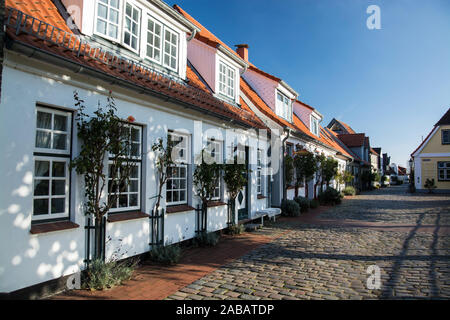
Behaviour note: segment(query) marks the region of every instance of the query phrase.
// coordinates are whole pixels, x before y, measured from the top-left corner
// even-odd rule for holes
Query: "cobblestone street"
[[[167,297],[167,299],[365,299],[393,298],[397,299],[450,298],[450,195],[407,194],[404,185],[373,191],[344,200],[342,204],[309,219],[284,218],[255,232],[265,235],[287,231],[272,241],[255,249],[199,279]],[[366,270],[372,265],[378,266],[381,274],[381,285],[379,289],[368,289],[367,282],[369,275]]]

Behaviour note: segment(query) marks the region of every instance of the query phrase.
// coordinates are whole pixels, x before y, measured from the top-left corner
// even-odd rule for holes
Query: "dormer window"
[[[117,41],[119,34],[119,27],[120,5],[120,0],[98,0],[97,12],[96,25],[96,29],[97,33]]]
[[[226,64],[221,61],[219,63],[219,93],[220,93],[232,99],[236,98],[235,97],[235,70]]]
[[[153,16],[153,12],[148,11],[144,6],[140,6],[131,1],[119,0],[97,0],[95,27],[96,34],[107,39],[118,43],[137,54],[173,71],[178,72],[179,60],[180,34],[161,22]],[[141,49],[141,27],[142,29],[142,35],[147,38],[144,41],[145,45]]]
[[[160,23],[148,15],[147,28],[147,41],[146,56],[151,60],[163,65],[168,68],[176,71],[178,66],[178,34],[173,31],[166,26]]]
[[[319,120],[316,118],[311,116],[310,130],[314,135],[319,136]]]
[[[126,3],[125,17],[124,21],[125,23],[123,32],[124,32],[123,36],[123,40],[124,44],[134,50],[138,50],[139,44],[140,14],[140,10],[134,6],[128,3]]]
[[[292,121],[292,104],[290,99],[286,96],[278,91],[277,90],[276,109],[276,114],[281,117],[290,122]]]

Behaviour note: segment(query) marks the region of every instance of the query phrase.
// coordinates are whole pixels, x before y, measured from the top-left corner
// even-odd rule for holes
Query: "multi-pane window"
[[[450,130],[442,130],[442,144],[450,144]]]
[[[178,43],[178,37],[177,33],[174,32],[166,27],[165,26],[164,35],[164,54],[163,65],[171,69],[176,70],[177,68]]]
[[[112,176],[116,176],[119,180],[123,170],[122,168],[116,169],[110,161],[108,168],[108,183],[111,187],[110,199],[114,202],[111,207],[111,212],[127,209],[126,210],[140,209],[141,170],[141,166],[140,162],[136,162],[131,168],[128,183],[124,182],[118,186],[118,183],[112,179]],[[115,200],[112,196],[113,194],[116,195]]]
[[[235,95],[235,70],[222,62],[219,62],[219,93],[231,98],[234,99]]]
[[[33,186],[33,220],[39,220],[69,217],[69,191],[70,183],[69,162],[70,162],[72,115],[70,112],[41,107],[36,107],[36,125],[35,148]]]
[[[110,212],[114,212],[128,210],[140,210],[141,194],[141,181],[142,143],[142,127],[135,125],[128,125],[127,128],[130,132],[126,135],[129,139],[128,143],[129,147],[127,158],[131,163],[128,181],[120,183],[122,173],[126,168],[115,168],[111,160],[109,161],[108,170],[108,181],[109,201],[113,201]],[[116,176],[116,180],[112,179]]]
[[[189,153],[189,145],[188,136],[186,135],[173,132],[169,132],[169,139],[175,143],[172,153],[172,160],[176,163],[170,167],[170,175],[166,185],[166,201],[167,205],[172,205],[187,204],[187,177]]]
[[[119,27],[120,5],[120,0],[98,0],[97,5],[96,30],[99,33],[107,37],[117,40],[119,35]]]
[[[317,118],[311,116],[311,131],[314,135],[319,136],[319,123],[318,119],[315,119]]]
[[[257,194],[260,195],[263,193],[262,190],[262,179],[261,175],[262,167],[262,151],[263,150],[259,149],[257,151],[257,171],[256,169],[257,177]]]
[[[277,91],[276,108],[276,114],[289,121],[292,121],[292,104],[290,99],[281,93]]]
[[[207,150],[209,151],[212,158],[214,162],[218,164],[222,164],[223,162],[222,142],[216,140],[208,139],[207,144]],[[217,177],[216,178],[216,185],[214,190],[212,199],[216,200],[220,199],[221,193],[221,177],[219,176]]]
[[[127,2],[126,4],[124,21],[123,36],[123,42],[126,46],[130,47],[135,50],[138,50],[139,44],[140,20],[140,10],[134,6]]]
[[[160,23],[149,17],[148,16],[147,27],[147,49],[146,53],[147,57],[160,63],[161,59],[161,47],[162,43],[161,39],[162,35],[162,27]]]
[[[70,148],[71,114],[67,112],[37,107],[37,114],[35,144],[36,151],[68,154],[70,153]]]
[[[450,162],[438,162],[438,180],[441,181],[450,181]]]

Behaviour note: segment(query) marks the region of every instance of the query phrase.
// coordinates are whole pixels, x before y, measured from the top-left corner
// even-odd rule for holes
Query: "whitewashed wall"
[[[2,93],[0,108],[0,148],[2,152],[0,159],[0,181],[7,182],[0,184],[0,292],[9,292],[76,272],[83,268],[85,255],[85,217],[81,208],[83,191],[81,187],[81,179],[72,171],[71,220],[81,226],[75,229],[35,235],[30,234],[32,211],[32,194],[33,154],[35,139],[35,110],[37,102],[74,111],[73,91],[76,89],[91,113],[100,99],[104,106],[109,88],[114,92],[119,116],[125,118],[131,115],[136,119],[136,123],[144,126],[145,151],[160,137],[166,137],[168,129],[184,129],[194,133],[195,120],[201,119],[201,115],[173,105],[165,104],[154,98],[136,94],[117,87],[111,87],[94,79],[76,75],[43,63],[36,65],[34,61],[20,57],[8,52],[3,70]],[[111,257],[121,242],[121,252],[126,252],[125,257],[149,251],[149,218],[108,223],[107,234],[111,239],[107,246],[107,258]],[[176,242],[194,237],[195,231],[195,213],[191,212],[166,214],[165,227],[165,242]],[[142,164],[143,172],[145,172],[141,211],[149,213],[155,201],[150,199],[156,194],[154,163],[154,155],[150,152],[145,155]],[[218,230],[226,227],[226,205],[209,209],[208,230]],[[215,119],[204,119],[203,130],[213,127],[223,129],[222,121]],[[265,201],[252,201],[249,212],[265,207]],[[77,138],[73,138],[73,158],[80,150]],[[195,206],[198,200],[195,196],[191,196],[188,204]],[[192,148],[194,152],[201,149],[201,145],[193,143]],[[256,145],[256,137],[250,137],[250,145]],[[255,179],[256,172],[252,172],[251,180]],[[76,129],[75,125],[72,137],[76,137]],[[199,141],[199,137],[193,137],[193,142]],[[256,195],[256,191],[252,190],[252,198]],[[251,152],[255,152],[256,148],[250,148]],[[166,207],[163,200],[162,207]]]

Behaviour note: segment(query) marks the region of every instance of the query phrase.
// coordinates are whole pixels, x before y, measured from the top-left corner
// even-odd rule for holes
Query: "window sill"
[[[260,194],[258,196],[257,194],[257,199],[265,199],[268,197]]]
[[[208,208],[211,207],[223,206],[228,205],[224,202],[220,201],[211,201],[207,203],[207,206]]]
[[[69,221],[60,221],[56,222],[42,223],[36,224],[31,226],[30,233],[33,234],[40,234],[52,232],[65,230],[74,229],[79,227],[79,225],[73,222]]]
[[[108,214],[108,216],[107,221],[112,223],[116,222],[132,220],[144,218],[148,218],[149,216],[148,214],[138,211],[130,211],[132,212],[127,212]]]
[[[185,204],[181,205],[177,205],[166,207],[166,213],[170,214],[171,213],[176,213],[180,212],[196,210],[193,207]]]

